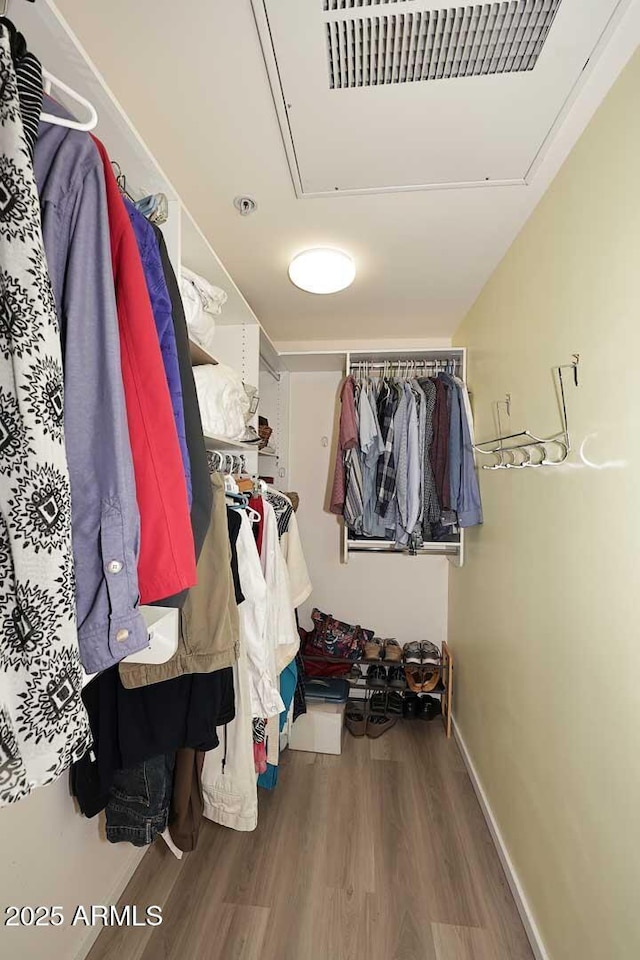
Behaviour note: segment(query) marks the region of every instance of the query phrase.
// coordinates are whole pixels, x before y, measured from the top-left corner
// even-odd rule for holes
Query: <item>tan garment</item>
[[[180,617],[180,633],[178,649],[171,659],[161,664],[119,663],[120,680],[125,688],[135,688],[171,679],[185,674],[208,673],[231,666],[238,658],[239,628],[238,611],[231,568],[231,555],[223,479],[218,473],[211,476],[213,503],[211,521],[197,566],[198,582],[190,591]]]

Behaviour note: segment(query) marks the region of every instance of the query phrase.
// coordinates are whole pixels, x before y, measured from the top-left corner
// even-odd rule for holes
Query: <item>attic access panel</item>
[[[613,14],[627,0],[516,0],[445,7],[433,0],[252,0],[296,191],[300,197],[498,183],[523,183]]]

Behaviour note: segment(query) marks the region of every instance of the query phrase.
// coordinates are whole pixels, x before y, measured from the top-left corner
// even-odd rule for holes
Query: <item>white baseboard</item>
[[[464,740],[457,725],[455,717],[452,717],[452,725],[455,739],[460,749],[466,767],[501,863],[536,960],[550,960],[539,929],[534,918],[523,889],[512,862],[509,853],[481,782]]]

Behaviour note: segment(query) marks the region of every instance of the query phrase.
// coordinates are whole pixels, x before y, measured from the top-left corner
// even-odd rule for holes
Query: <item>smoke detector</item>
[[[248,196],[238,196],[234,198],[233,205],[237,209],[241,216],[248,216],[255,212],[258,206],[256,201],[252,198]]]

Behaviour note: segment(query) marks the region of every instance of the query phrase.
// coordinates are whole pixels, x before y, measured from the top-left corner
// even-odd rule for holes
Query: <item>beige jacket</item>
[[[171,659],[161,664],[119,663],[120,680],[125,688],[141,687],[187,674],[212,672],[233,665],[238,659],[239,629],[238,612],[231,569],[231,555],[223,479],[218,473],[211,476],[213,503],[211,521],[197,566],[198,582],[190,591],[180,617],[180,635],[178,649]]]

